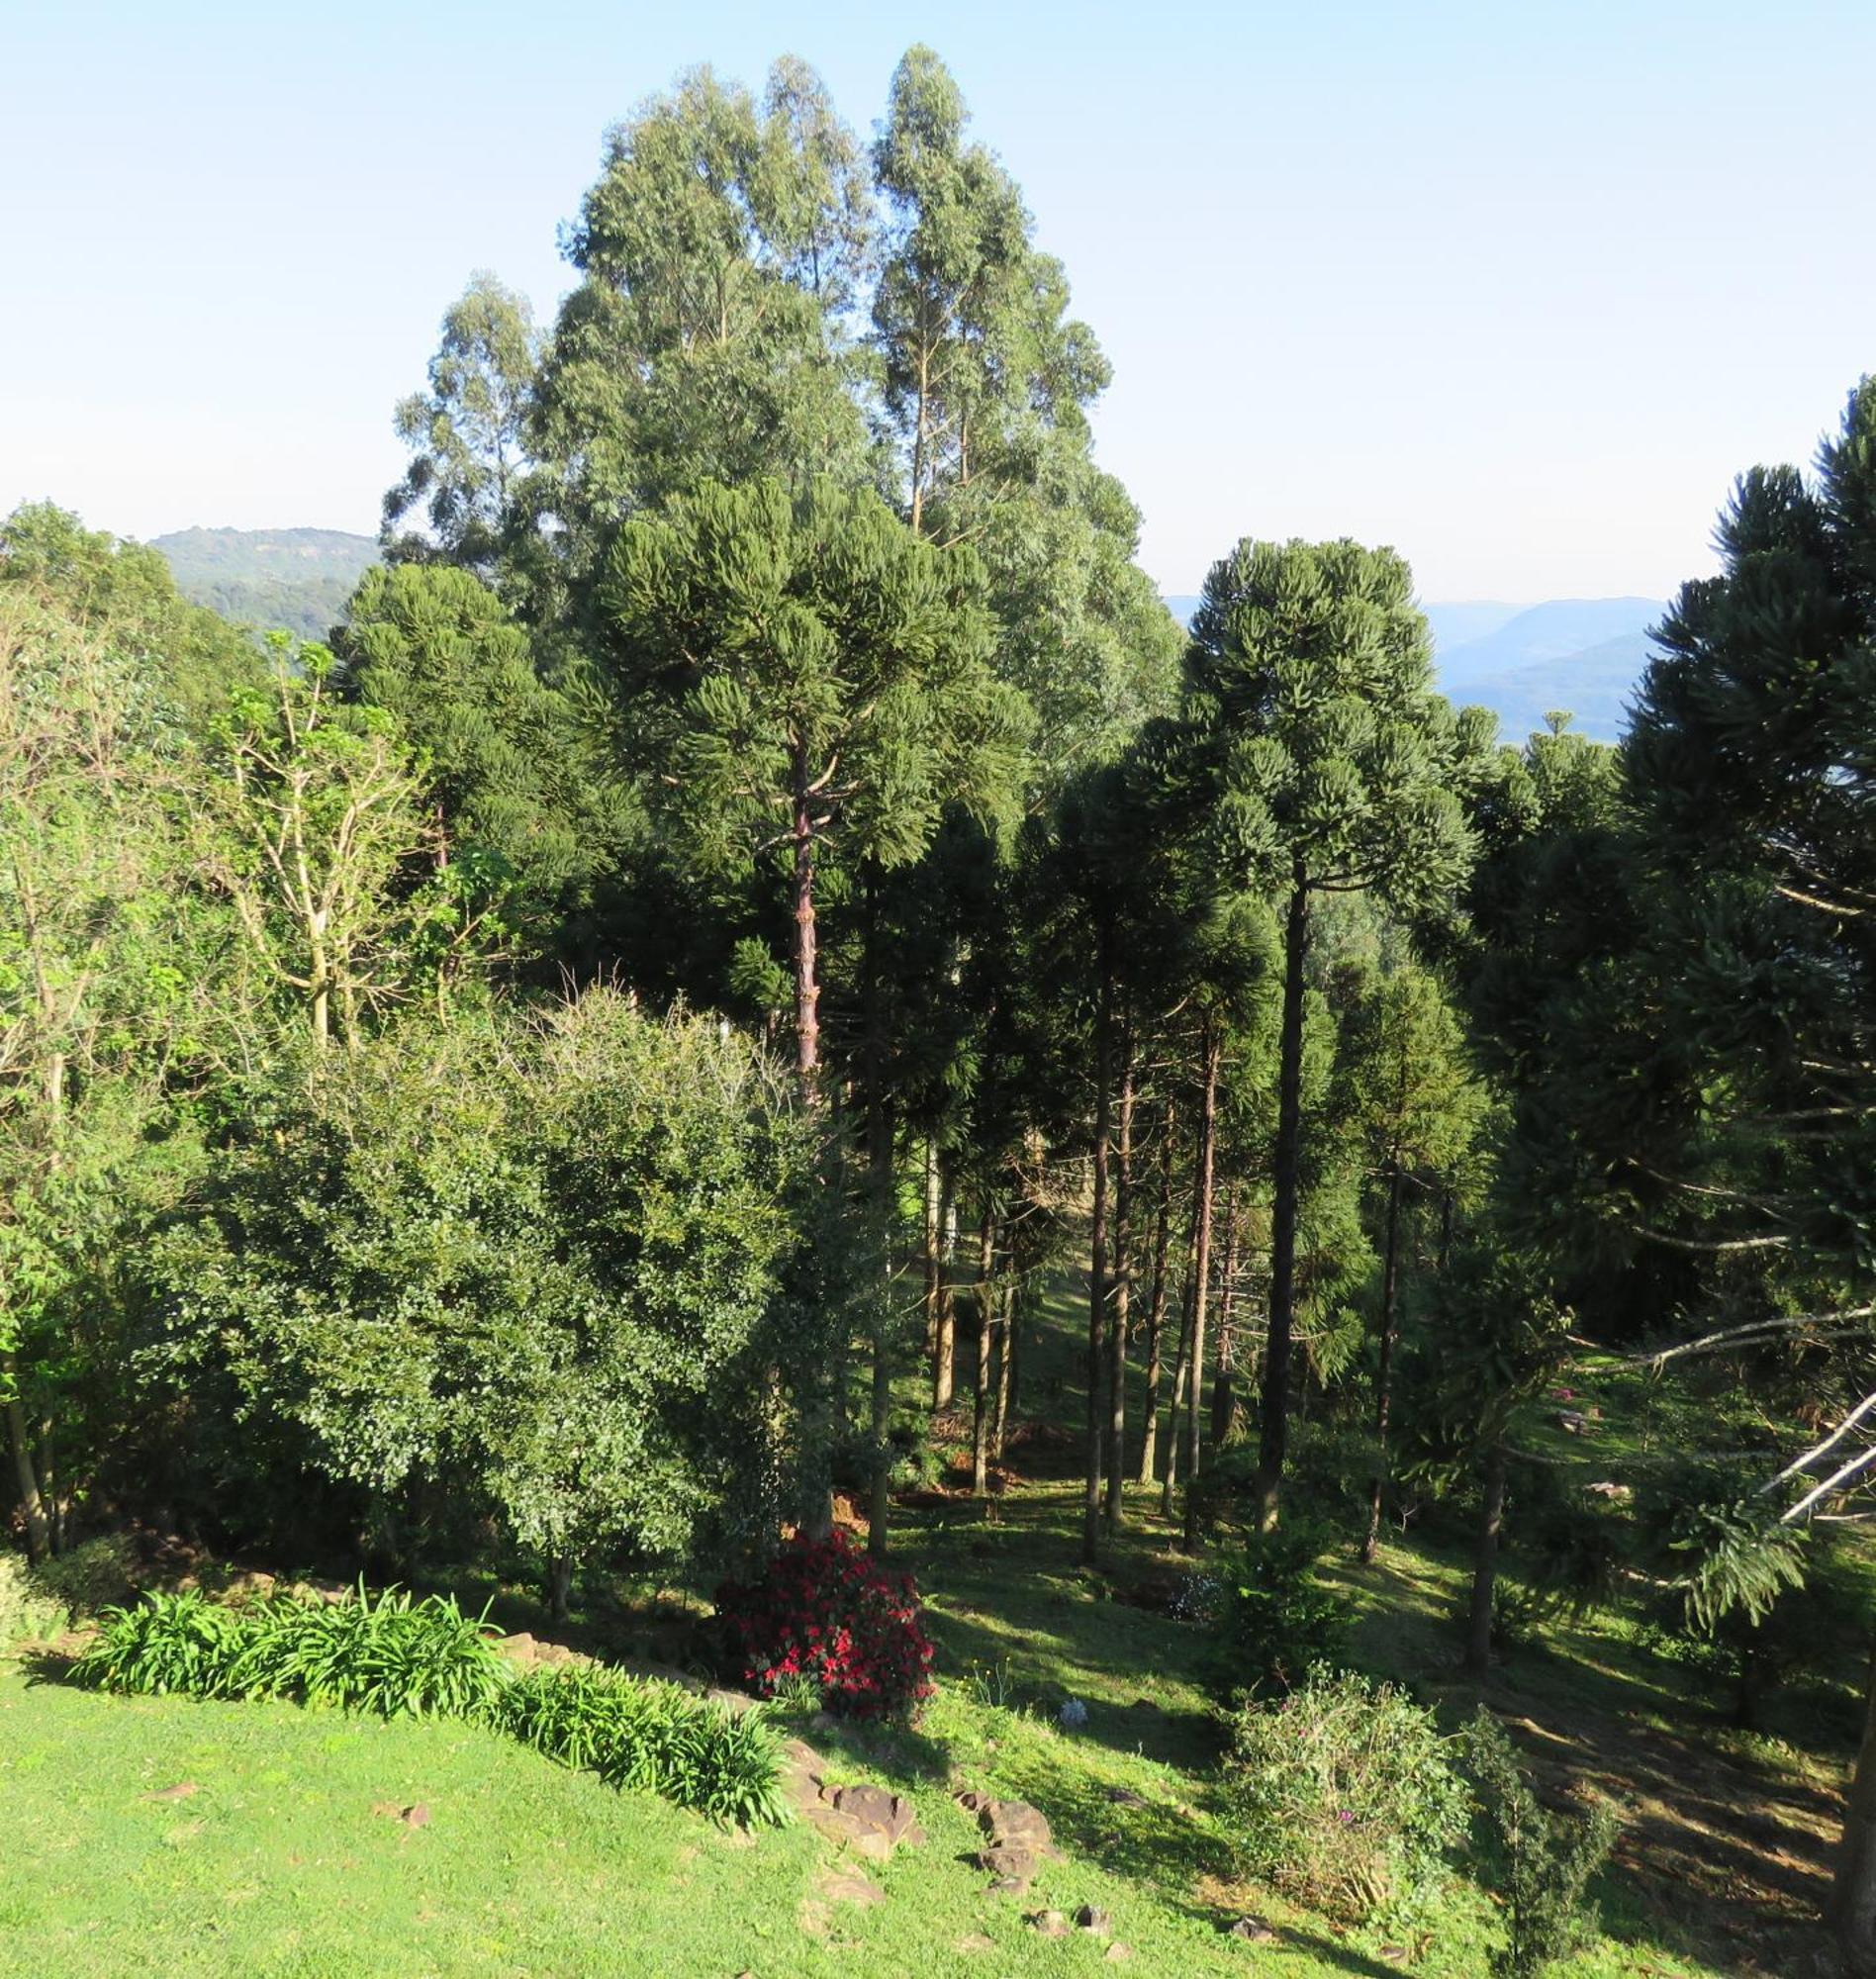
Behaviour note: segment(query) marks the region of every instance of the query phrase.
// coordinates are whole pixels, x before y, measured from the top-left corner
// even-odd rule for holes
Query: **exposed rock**
[[[886,1901],[886,1892],[858,1871],[837,1871],[832,1869],[823,1872],[819,1884],[820,1892],[831,1901],[848,1903],[864,1907],[877,1905]]]
[[[987,1894],[1015,1897],[1019,1898],[1028,1894],[1030,1885],[1028,1877],[1005,1876],[994,1879],[987,1887]]]
[[[757,1708],[759,1700],[746,1693],[735,1691],[720,1687],[712,1687],[705,1690],[704,1694],[707,1702],[718,1706],[731,1715],[739,1717]]]
[[[888,1862],[900,1844],[916,1845],[926,1840],[912,1802],[884,1788],[865,1784],[836,1788],[827,1783],[819,1754],[799,1741],[788,1742],[789,1764],[785,1783],[792,1800],[805,1821],[828,1838],[870,1861]]]
[[[988,1836],[993,1845],[1017,1845],[1030,1848],[1039,1855],[1058,1856],[1049,1823],[1039,1810],[1026,1801],[980,1800],[977,1810],[980,1825]]]
[[[1225,1934],[1250,1942],[1259,1943],[1270,1943],[1278,1941],[1279,1933],[1258,1917],[1244,1916],[1223,1928]]]
[[[1069,1922],[1062,1912],[1051,1908],[1031,1915],[1027,1920],[1028,1925],[1041,1935],[1047,1937],[1065,1937],[1070,1932]]]
[[[1037,1874],[1041,1866],[1040,1857],[1035,1850],[1018,1843],[997,1844],[981,1851],[977,1859],[979,1866],[1000,1878],[1019,1879],[1026,1884]]]
[[[1150,1803],[1140,1794],[1132,1790],[1119,1787],[1108,1787],[1105,1791],[1106,1800],[1116,1806],[1132,1809],[1146,1809]]]
[[[908,1838],[916,1826],[915,1809],[910,1801],[878,1785],[859,1784],[838,1790],[833,1803],[839,1810],[886,1834],[894,1845]]]
[[[1084,1904],[1076,1911],[1074,1921],[1078,1929],[1085,1932],[1105,1936],[1111,1930],[1111,1918],[1106,1911],[1095,1906]]]
[[[422,1829],[430,1823],[430,1811],[426,1804],[419,1803],[404,1807],[399,1818],[407,1829]]]

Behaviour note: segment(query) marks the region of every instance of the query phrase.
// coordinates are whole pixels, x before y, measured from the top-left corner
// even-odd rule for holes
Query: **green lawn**
[[[801,1828],[752,1838],[721,1833],[651,1798],[619,1795],[482,1732],[451,1724],[386,1725],[282,1707],[113,1698],[0,1677],[0,1970],[62,1976],[130,1973],[690,1975],[1077,1973],[1106,1968],[1095,1939],[1042,1940],[1022,1920],[1037,1905],[1103,1907],[1146,1973],[1335,1975],[1397,1971],[1382,1937],[1350,1936],[1217,1881],[1229,1858],[1187,1773],[1095,1739],[1072,1739],[1033,1717],[943,1695],[919,1737],[879,1748],[869,1772],[912,1787],[930,1838],[874,1875],[887,1899],[867,1909],[825,1900],[818,1886],[827,1850]],[[1070,1850],[1025,1904],[989,1896],[967,1861],[976,1832],[946,1796],[948,1772],[1043,1805]],[[1454,1977],[1483,1970],[1483,1908],[1461,1897],[1442,1911],[1417,1971]],[[1695,1975],[1711,1968],[1612,1945],[1576,1972]],[[1283,1948],[1253,1948],[1218,1935],[1218,1922],[1252,1905],[1287,1929]],[[398,1811],[420,1803],[429,1819],[413,1828]],[[1137,1794],[1145,1807],[1115,1805],[1113,1788]],[[152,1797],[184,1783],[196,1790],[179,1800]]]
[[[1185,1569],[1152,1492],[1130,1492],[1128,1529],[1099,1574],[1080,1569],[1074,1442],[1043,1437],[1012,1457],[1010,1484],[992,1520],[966,1499],[903,1514],[894,1554],[919,1573],[939,1653],[940,1688],[916,1734],[816,1734],[835,1770],[911,1792],[930,1838],[871,1875],[885,1901],[855,1908],[821,1889],[835,1857],[811,1831],[728,1836],[652,1798],[619,1794],[484,1732],[454,1724],[384,1725],[290,1707],[107,1698],[0,1667],[0,1971],[49,1979],[125,1973],[595,1975],[845,1975],[1064,1974],[1109,1970],[1100,1940],[1040,1938],[1026,1913],[1099,1905],[1140,1973],[1324,1979],[1411,1970],[1434,1979],[1477,1979],[1495,1932],[1489,1903],[1457,1879],[1414,1933],[1346,1932],[1233,1880],[1231,1841],[1210,1799],[1218,1745],[1201,1632],[1125,1597]],[[1730,1740],[1686,1671],[1612,1625],[1550,1628],[1494,1679],[1486,1694],[1550,1780],[1590,1778],[1629,1803],[1630,1829],[1600,1891],[1609,1936],[1559,1974],[1574,1979],[1676,1979],[1809,1969],[1846,1753],[1826,1716],[1789,1712],[1777,1739]],[[1337,1565],[1361,1662],[1410,1682],[1457,1723],[1478,1700],[1456,1671],[1452,1617],[1464,1585],[1464,1561],[1418,1544],[1388,1546],[1377,1568]],[[1035,1802],[1067,1851],[1022,1902],[991,1896],[971,1857],[981,1838],[950,1796],[967,1785]],[[1076,1416],[1074,1312],[1037,1341],[1034,1401],[1061,1425]],[[1220,1926],[1248,1912],[1280,1928],[1280,1946],[1253,1946],[1221,1935]],[[600,1602],[582,1640],[630,1647],[630,1622]],[[524,1590],[502,1590],[508,1625],[542,1628]],[[1071,1694],[1090,1707],[1084,1732],[1059,1731],[1053,1712]]]

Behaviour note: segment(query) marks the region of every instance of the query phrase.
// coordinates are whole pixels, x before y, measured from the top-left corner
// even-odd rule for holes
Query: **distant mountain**
[[[152,546],[165,554],[182,594],[234,620],[264,630],[281,626],[307,638],[326,638],[364,571],[379,559],[376,540],[349,532],[309,528],[270,530],[211,529],[195,527],[152,538]]]
[[[1429,623],[1437,650],[1444,650],[1488,636],[1528,609],[1522,605],[1481,601],[1423,605],[1421,609]]]
[[[1574,729],[1597,740],[1614,742],[1626,726],[1627,707],[1652,652],[1646,631],[1666,610],[1661,600],[1627,598],[1549,601],[1529,607],[1486,601],[1424,604],[1422,608],[1433,634],[1439,687],[1454,703],[1488,706],[1499,717],[1502,737],[1517,741],[1541,727],[1549,711],[1570,712]],[[1164,601],[1184,625],[1201,601],[1179,594]]]
[[[1516,741],[1543,725],[1544,716],[1554,709],[1571,713],[1575,729],[1597,740],[1615,741],[1625,725],[1627,706],[1651,654],[1647,631],[1666,610],[1662,601],[1631,598],[1550,601],[1519,612],[1488,633],[1453,645],[1440,640],[1436,623],[1436,664],[1442,690],[1455,703],[1484,705],[1498,713],[1504,738]],[[1430,619],[1442,608],[1428,608]]]

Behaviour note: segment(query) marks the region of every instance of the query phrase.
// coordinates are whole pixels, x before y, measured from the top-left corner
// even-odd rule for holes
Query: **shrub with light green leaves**
[[[765,1712],[734,1713],[674,1686],[579,1663],[517,1676],[494,1647],[484,1618],[465,1616],[451,1597],[416,1599],[396,1588],[374,1595],[363,1587],[333,1603],[282,1595],[232,1608],[195,1591],[147,1594],[137,1606],[106,1610],[97,1638],[74,1666],[77,1680],[120,1693],[233,1700],[279,1699],[393,1717],[445,1717],[482,1722],[570,1766],[594,1771],[618,1788],[648,1791],[725,1824],[778,1825],[788,1819],[780,1738]]]
[[[596,1771],[617,1788],[647,1790],[726,1824],[779,1825],[789,1818],[782,1786],[783,1756],[779,1736],[763,1712],[734,1713],[670,1684],[633,1679],[599,1667],[574,1665],[532,1672],[509,1685],[491,1719],[521,1742],[566,1764]]]
[[[78,1679],[121,1692],[237,1699],[276,1698],[395,1716],[473,1716],[491,1707],[508,1679],[507,1666],[492,1646],[484,1620],[464,1616],[452,1598],[432,1596],[418,1600],[395,1588],[374,1595],[362,1586],[337,1603],[281,1596],[236,1609],[216,1603],[199,1592],[149,1593],[135,1607],[106,1609],[98,1636],[76,1664]]]
[[[1282,1698],[1244,1706],[1229,1718],[1233,1741],[1224,1791],[1244,1868],[1305,1905],[1351,1923],[1382,1916],[1397,1924],[1409,1921],[1444,1879],[1444,1852],[1463,1838],[1466,1793],[1433,1714],[1395,1686],[1352,1673],[1320,1669]]]

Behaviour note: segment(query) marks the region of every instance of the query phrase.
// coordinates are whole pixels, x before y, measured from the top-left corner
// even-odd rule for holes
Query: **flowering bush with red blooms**
[[[716,1607],[728,1651],[744,1680],[771,1696],[791,1678],[803,1677],[819,1686],[827,1710],[858,1718],[908,1717],[933,1690],[928,1671],[933,1651],[922,1623],[919,1599],[912,1575],[883,1568],[838,1530],[822,1541],[797,1536],[787,1542],[759,1578],[749,1583],[726,1583],[716,1591]]]

